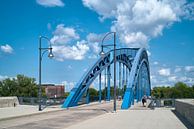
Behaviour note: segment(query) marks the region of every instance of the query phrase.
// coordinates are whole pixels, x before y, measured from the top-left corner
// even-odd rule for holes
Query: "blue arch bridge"
[[[119,66],[119,87],[121,87],[121,83],[124,84],[125,82],[126,87],[124,93],[121,109],[128,109],[133,103],[134,105],[134,100],[140,101],[143,96],[145,95],[149,97],[151,93],[150,74],[148,57],[146,49],[142,48],[122,48],[120,49],[116,49],[116,61],[118,62]],[[111,98],[110,94],[110,90],[111,66],[113,64],[114,60],[113,61],[114,56],[114,52],[115,51],[111,50],[109,52],[105,53],[105,56],[101,57],[95,62],[93,66],[88,69],[80,80],[70,92],[70,93],[66,100],[62,106],[64,108],[66,108],[79,105],[78,104],[78,103],[84,95],[84,93],[87,97],[89,87],[96,78],[99,77],[99,101],[101,101],[101,75],[103,70],[107,71],[107,74],[104,75],[107,77],[107,99],[109,102]],[[121,82],[121,73],[123,74],[122,76],[123,80]]]

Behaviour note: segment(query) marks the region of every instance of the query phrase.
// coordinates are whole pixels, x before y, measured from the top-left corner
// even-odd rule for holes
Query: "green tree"
[[[89,92],[90,96],[98,96],[98,91],[94,88],[89,88]]]
[[[123,88],[121,89],[120,90],[117,86],[116,91],[116,95],[119,96],[123,96],[124,94],[124,89],[126,89],[126,85],[123,90]],[[110,89],[110,98],[112,95],[112,99],[114,95],[114,86],[111,86]],[[104,88],[102,91],[102,97],[104,98],[106,94],[106,98],[107,96],[107,86],[105,90]]]
[[[8,79],[6,79],[2,81],[1,82],[1,89],[0,87],[1,91],[1,96],[14,96],[16,92],[17,87],[15,82],[14,79],[6,78]]]
[[[179,97],[182,98],[192,98],[193,96],[193,92],[192,87],[187,86],[185,83],[179,82],[177,83],[176,83],[174,87],[176,88],[174,89],[177,89],[179,91],[180,95]]]
[[[67,98],[69,94],[69,92],[65,92],[64,95],[65,98]]]
[[[90,101],[94,101],[98,99],[98,91],[94,88],[89,88],[89,93]]]
[[[194,86],[191,87],[182,82],[180,82],[176,83],[173,87],[154,87],[152,91],[152,96],[154,96],[156,98],[194,98]]]
[[[0,82],[0,98],[2,95],[2,87],[3,85],[1,81]]]
[[[0,82],[0,96],[15,96],[32,97],[37,97],[37,92],[38,94],[37,90],[38,92],[37,86],[35,82],[35,79],[34,78],[30,78],[26,76],[22,75],[17,75],[17,77],[15,78],[8,78]]]

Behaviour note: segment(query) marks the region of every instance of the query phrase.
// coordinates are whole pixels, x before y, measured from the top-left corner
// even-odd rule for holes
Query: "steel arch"
[[[127,88],[125,92],[122,105],[121,104],[121,109],[128,109],[134,102],[135,97],[134,98],[135,90],[136,88],[137,90],[137,86],[139,86],[138,90],[136,92],[137,95],[136,96],[139,96],[135,98],[139,101],[142,97],[144,95],[150,96],[151,91],[150,74],[148,58],[146,50],[143,48],[139,50],[134,60],[130,73],[129,77],[129,81],[127,85]],[[138,84],[136,83],[138,78],[140,78],[142,79],[142,70],[143,72],[142,68],[144,68],[145,80],[148,82],[146,83],[142,82],[142,80],[140,81],[141,84]],[[144,93],[142,93],[142,85],[144,84],[148,85],[143,87],[147,88],[146,95],[144,91]],[[145,69],[146,67],[146,71]]]
[[[106,67],[110,67],[110,66],[113,62],[113,49],[105,54],[104,58],[99,58],[95,64],[87,71],[76,85],[71,91],[69,95],[66,100],[62,106],[64,108],[73,107],[71,106],[76,106],[83,95],[88,89],[90,85],[94,80]],[[134,87],[132,87],[134,83],[129,82],[132,81],[136,81],[132,79],[134,78],[135,80],[136,76],[134,76],[136,68],[140,66],[138,63],[141,59],[141,57],[146,57],[144,58],[147,62],[147,70],[149,71],[149,65],[146,50],[142,48],[141,49],[137,48],[123,48],[119,49],[116,49],[116,58],[117,62],[120,62],[126,65],[126,66],[130,71],[129,80],[127,86],[127,90],[126,88],[124,100],[122,105],[122,109],[125,109],[130,107],[130,104],[129,104],[134,98],[134,96],[130,96],[129,94],[135,92],[130,91]],[[149,81],[148,81],[150,85],[150,78],[148,78]],[[144,56],[142,56],[143,54],[144,52]],[[149,72],[148,71],[148,74],[149,76]],[[126,98],[129,97],[129,99]],[[133,97],[133,99],[130,98]]]

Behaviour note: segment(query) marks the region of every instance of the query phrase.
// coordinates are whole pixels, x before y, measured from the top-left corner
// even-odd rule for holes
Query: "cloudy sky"
[[[147,48],[149,55],[151,74],[152,87],[160,85],[172,85],[178,81],[182,81],[188,84],[194,84],[194,2],[190,0],[117,0],[29,0],[22,0],[18,1],[14,0],[1,0],[0,5],[0,80],[9,77],[14,77],[18,74],[23,74],[38,79],[38,36],[43,35],[49,37],[53,47],[55,57],[52,61],[44,55],[43,63],[42,82],[45,83],[65,84],[69,88],[73,86],[81,77],[84,73],[98,58],[99,48],[100,43],[104,34],[111,31],[117,31],[117,48],[124,47],[143,47]],[[48,43],[43,40],[43,47],[47,47]]]

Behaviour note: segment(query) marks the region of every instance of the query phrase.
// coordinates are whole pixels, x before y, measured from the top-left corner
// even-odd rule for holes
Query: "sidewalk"
[[[119,110],[115,113],[107,113],[79,123],[75,123],[75,124],[65,129],[112,129],[187,129],[187,128],[177,117],[171,110],[164,109],[157,109],[153,110]]]
[[[38,111],[38,105],[34,106],[30,105],[19,105],[15,107],[12,107],[0,108],[0,121],[5,120],[27,116],[35,115],[51,112],[55,112],[59,111],[66,110],[65,108],[61,108],[61,105],[59,105],[49,106],[45,108],[41,111]],[[90,108],[90,106],[95,105],[99,105],[99,102],[92,102],[92,103],[80,105],[75,107],[72,107],[68,108],[73,110],[76,109],[76,110],[83,107],[87,107]],[[108,103],[110,102],[106,102],[102,101],[102,103]]]
[[[53,106],[49,106],[42,110],[43,111],[38,111],[38,106],[26,105],[19,105],[16,107],[12,107],[0,108],[0,121],[3,120],[5,120],[15,118],[26,116],[34,115],[48,112],[58,111],[65,110],[60,107],[62,105]]]

